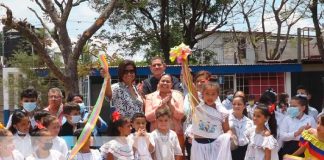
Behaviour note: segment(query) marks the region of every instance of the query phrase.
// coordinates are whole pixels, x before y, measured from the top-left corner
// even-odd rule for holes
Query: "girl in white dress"
[[[195,109],[192,119],[192,130],[191,132],[194,136],[194,140],[192,141],[191,156],[191,160],[231,160],[230,143],[230,138],[232,134],[229,126],[228,119],[228,114],[226,111],[222,110],[220,105],[216,105],[215,101],[218,97],[220,88],[218,84],[212,82],[208,82],[203,85],[202,92],[202,96],[204,101],[199,104]]]
[[[274,137],[278,136],[277,135],[277,127],[274,110],[276,108],[266,106],[266,105],[260,103],[255,109],[254,111],[253,120],[255,126],[252,128],[247,132],[247,136],[249,140],[249,142],[245,157],[245,160],[278,160],[278,151],[277,147],[278,147],[277,141]],[[267,129],[266,124],[267,122],[269,126],[269,129]]]
[[[237,141],[237,148],[233,149],[231,146],[232,152],[232,159],[235,160],[243,160],[246,152],[249,141],[246,134],[247,134],[247,130],[251,129],[253,127],[253,123],[247,116],[247,111],[245,105],[245,98],[241,96],[237,96],[233,98],[233,111],[229,116],[229,124],[232,131]]]
[[[62,138],[58,136],[58,135],[60,131],[60,124],[59,120],[56,116],[50,115],[43,118],[43,123],[42,125],[50,132],[53,137],[53,144],[52,149],[57,151],[61,153],[64,157],[66,157],[68,153],[68,147],[65,140]]]
[[[59,151],[55,150],[52,149],[53,143],[53,137],[51,133],[50,133],[48,129],[40,129],[40,130],[33,133],[33,138],[32,143],[34,147],[35,145],[35,150],[31,155],[26,158],[26,160],[66,160],[66,157],[62,155]]]
[[[112,115],[112,121],[110,125],[108,125],[108,136],[113,136],[114,139],[111,140],[100,147],[101,154],[103,159],[106,160],[134,160],[134,156],[131,142],[130,141],[127,137],[131,132],[131,128],[132,130],[130,119],[121,116],[119,112],[115,111]]]
[[[15,149],[15,145],[13,142],[13,134],[8,130],[3,128],[1,129],[0,130],[0,159],[7,160],[24,160],[24,156],[17,150]]]
[[[29,117],[26,113],[19,110],[16,110],[12,115],[12,122],[9,128],[13,135],[13,141],[15,145],[17,150],[22,153],[24,157],[26,157],[33,153],[33,149],[32,151],[31,137],[29,133],[31,128]]]

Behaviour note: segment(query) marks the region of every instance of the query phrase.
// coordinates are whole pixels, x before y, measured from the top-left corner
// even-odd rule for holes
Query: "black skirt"
[[[238,148],[234,149],[236,150],[231,151],[232,157],[233,160],[244,160],[247,149],[247,146],[249,145],[244,145],[246,146],[238,146]]]
[[[279,159],[282,160],[284,155],[287,154],[292,154],[299,149],[299,141],[295,141],[293,140],[291,141],[286,141],[284,142],[282,147],[279,151],[278,156],[279,154]],[[305,156],[303,155],[299,155],[303,157]]]

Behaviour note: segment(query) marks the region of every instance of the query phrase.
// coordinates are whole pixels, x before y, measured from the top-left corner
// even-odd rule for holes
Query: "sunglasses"
[[[131,70],[124,70],[124,74],[134,74],[135,72],[135,70],[133,69]]]

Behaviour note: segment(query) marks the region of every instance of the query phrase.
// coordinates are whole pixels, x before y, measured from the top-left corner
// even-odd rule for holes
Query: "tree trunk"
[[[79,80],[78,76],[77,65],[77,61],[75,61],[71,60],[65,67],[64,69],[65,71],[65,77],[66,77],[64,81],[63,82],[65,92],[66,96],[70,93],[79,94],[80,94],[79,89],[78,80]]]
[[[318,15],[317,17],[318,9],[318,0],[313,0],[313,1],[309,8],[310,8],[312,16],[312,19],[313,21],[316,34],[316,38],[317,42],[318,50],[321,56],[321,58],[324,64],[324,47],[322,35],[321,30],[319,24]]]

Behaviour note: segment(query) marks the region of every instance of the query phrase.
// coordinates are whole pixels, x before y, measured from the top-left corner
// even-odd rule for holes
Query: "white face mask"
[[[78,123],[81,119],[81,115],[78,115],[74,116],[70,116],[72,117],[71,122],[74,124]]]
[[[34,111],[37,106],[36,102],[23,102],[23,106],[24,110],[28,111],[26,112],[30,112]]]

